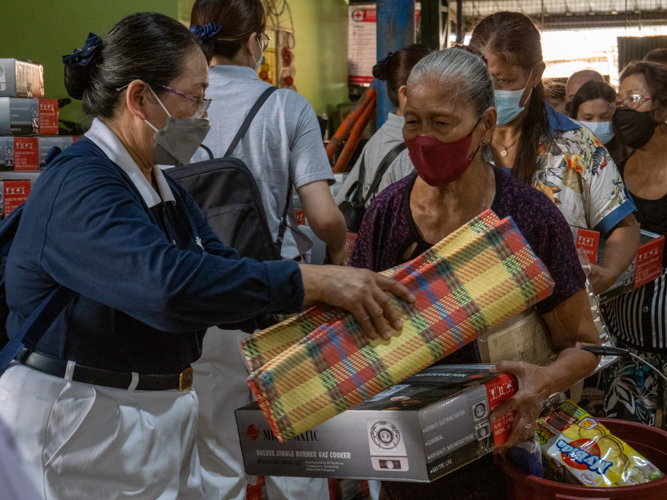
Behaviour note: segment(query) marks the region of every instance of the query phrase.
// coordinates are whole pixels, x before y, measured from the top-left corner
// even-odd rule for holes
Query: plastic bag
[[[539,439],[545,467],[545,477],[562,482],[601,487],[626,486],[645,483],[663,476],[661,471],[625,442],[617,437],[585,411],[568,400],[553,407],[549,413],[538,420],[537,435]]]

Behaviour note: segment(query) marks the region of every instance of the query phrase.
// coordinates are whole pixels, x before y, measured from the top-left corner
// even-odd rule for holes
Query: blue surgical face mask
[[[592,131],[602,144],[606,144],[614,137],[614,133],[612,127],[612,121],[598,122],[592,122],[586,121],[572,120],[576,123],[587,128]]]
[[[513,120],[525,109],[525,105],[529,102],[530,97],[532,93],[532,88],[523,106],[520,106],[521,97],[522,97],[528,85],[528,81],[526,85],[522,90],[513,91],[495,90],[495,105],[497,112],[497,125],[505,125]],[[529,82],[532,74],[532,71],[528,78]]]

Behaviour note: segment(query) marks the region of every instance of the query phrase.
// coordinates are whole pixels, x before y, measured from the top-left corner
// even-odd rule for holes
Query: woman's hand
[[[327,255],[328,261],[331,265],[340,266],[347,266],[348,258],[348,245],[346,241],[344,247],[337,251],[333,251],[327,247]]]
[[[402,326],[398,312],[390,300],[386,292],[390,293],[409,303],[413,303],[415,298],[406,287],[391,278],[385,277],[368,270],[345,267],[300,265],[305,292],[304,306],[319,302],[323,302],[349,311],[358,320],[367,336],[374,341],[379,335],[386,340],[391,339],[391,329],[400,330]]]
[[[543,401],[550,396],[550,377],[546,368],[524,362],[502,361],[489,371],[493,373],[510,373],[515,375],[518,380],[519,390],[514,396],[500,404],[491,414],[490,419],[492,424],[509,412],[516,410],[512,431],[504,444],[498,448],[499,450],[508,449],[524,441],[532,439],[536,429],[536,422],[542,408]]]

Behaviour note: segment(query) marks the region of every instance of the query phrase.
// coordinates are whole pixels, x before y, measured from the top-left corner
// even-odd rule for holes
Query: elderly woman
[[[377,197],[366,213],[351,259],[352,265],[380,271],[412,259],[477,215],[490,208],[500,217],[511,216],[535,252],[547,266],[555,282],[554,295],[535,306],[549,325],[552,343],[559,352],[557,359],[547,368],[520,362],[500,362],[495,370],[515,374],[519,381],[519,392],[495,411],[492,421],[511,410],[517,411],[513,430],[504,448],[509,448],[532,437],[542,402],[552,393],[565,390],[594,370],[598,361],[596,357],[579,349],[580,343],[599,343],[584,288],[585,278],[577,257],[569,227],[556,206],[543,194],[490,165],[483,156],[493,136],[497,114],[494,105],[493,79],[482,57],[463,48],[453,48],[429,55],[415,66],[404,91],[406,99],[404,136],[416,173],[390,186]],[[487,456],[431,484],[383,483],[383,492],[387,499],[463,499],[472,498],[505,499],[504,476]],[[444,363],[471,363],[480,362],[474,342],[444,359]]]
[[[619,168],[637,207],[637,215],[641,228],[667,237],[667,67],[653,62],[638,62],[628,66],[622,73],[618,98],[618,107],[612,119],[615,134],[622,143],[636,151]],[[654,281],[612,301],[607,306],[607,317],[610,328],[622,344],[651,364],[667,373],[667,322],[665,316],[667,309],[667,251],[663,255],[663,274]],[[620,362],[605,383],[604,415],[634,421],[655,426],[657,408],[662,404],[663,416],[667,410],[667,386],[642,363],[633,359]],[[662,427],[667,430],[667,419],[663,417]]]
[[[0,378],[0,415],[13,433],[27,469],[42,498],[71,500],[99,498],[202,499],[198,456],[195,442],[198,400],[193,390],[190,364],[200,356],[204,331],[209,327],[274,311],[298,312],[306,302],[323,301],[354,311],[370,336],[389,332],[388,322],[397,322],[397,312],[387,305],[386,289],[410,300],[406,289],[371,273],[337,267],[301,266],[293,261],[263,263],[240,257],[221,243],[190,196],[158,168],[155,163],[187,162],[208,132],[206,109],[207,63],[196,39],[182,24],[161,14],[139,13],[120,20],[104,41],[91,34],[85,48],[65,58],[65,82],[70,96],[83,100],[83,109],[95,117],[91,130],[45,169],[32,190],[6,264],[7,332],[13,338],[23,323],[52,291],[65,287],[76,296],[48,328],[36,346],[23,350]]]
[[[592,265],[589,278],[596,293],[605,292],[628,267],[635,257],[639,243],[639,228],[633,214],[635,206],[624,191],[623,184],[612,158],[590,131],[554,110],[552,106],[545,102],[542,75],[546,67],[542,55],[540,35],[532,20],[523,14],[514,12],[499,12],[484,19],[474,28],[470,44],[481,52],[487,60],[495,82],[495,100],[498,118],[488,157],[496,166],[511,169],[512,176],[543,191],[559,208],[570,226],[596,230],[606,239],[606,249],[601,265]]]

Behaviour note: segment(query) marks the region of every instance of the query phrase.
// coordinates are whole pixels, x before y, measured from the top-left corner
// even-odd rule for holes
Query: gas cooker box
[[[0,98],[0,135],[30,136],[35,135],[58,135],[58,104],[56,99],[18,98]]]
[[[26,61],[10,58],[0,58],[0,97],[18,97],[39,98],[44,96],[44,88],[43,69],[42,65]]]
[[[508,414],[492,425],[489,420],[490,412],[516,392],[518,385],[513,375],[491,374],[488,370],[493,365],[439,365],[432,366],[316,427],[284,443],[277,441],[257,403],[235,410],[246,474],[253,475],[391,480],[396,481],[431,482],[481,457],[506,441],[511,430],[514,414]]]
[[[663,236],[641,229],[640,244],[636,258],[627,269],[608,290],[599,296],[600,302],[604,303],[622,294],[638,288],[660,277],[662,273],[662,264],[665,240]],[[576,247],[582,249],[591,263],[600,264],[605,248],[605,241],[597,231],[579,228],[572,228]]]
[[[34,172],[38,171],[45,166],[45,162],[46,156],[52,147],[57,147],[62,151],[72,144],[75,139],[71,136],[52,136],[50,137],[0,137],[0,171]]]

